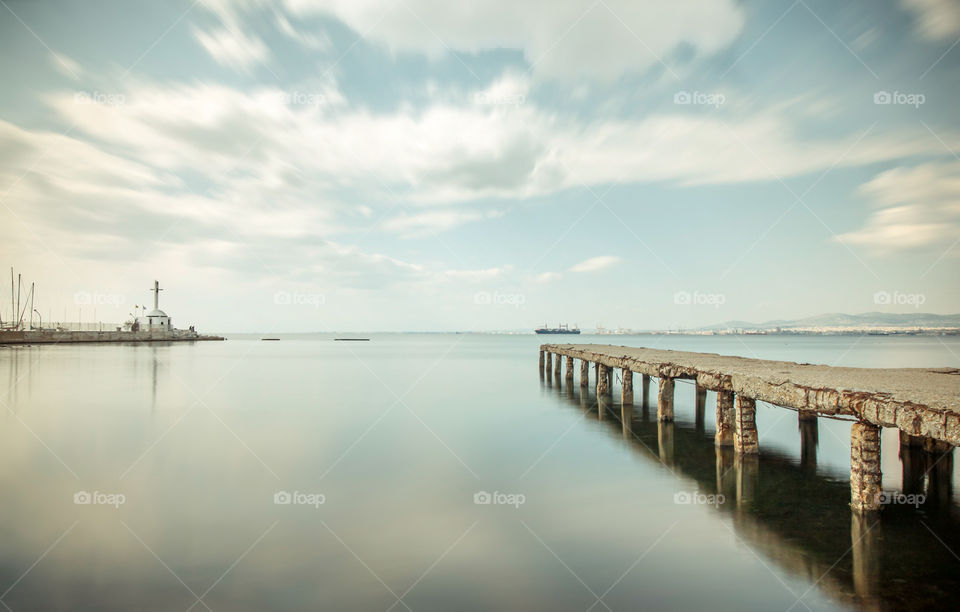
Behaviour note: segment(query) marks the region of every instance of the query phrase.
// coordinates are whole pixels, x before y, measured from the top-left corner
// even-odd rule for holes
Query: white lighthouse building
[[[136,318],[136,324],[140,331],[161,332],[172,331],[171,323],[171,319],[166,313],[159,309],[158,298],[160,289],[158,281],[155,280],[155,284],[152,290],[155,294],[154,299],[154,308],[144,316],[140,316]]]

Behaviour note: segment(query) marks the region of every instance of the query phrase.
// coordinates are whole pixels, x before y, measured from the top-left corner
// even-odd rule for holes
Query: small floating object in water
[[[281,339],[279,338],[272,337],[268,337],[266,338],[261,338],[261,341],[278,341]]]
[[[371,339],[367,338],[334,338],[334,341],[368,341]]]

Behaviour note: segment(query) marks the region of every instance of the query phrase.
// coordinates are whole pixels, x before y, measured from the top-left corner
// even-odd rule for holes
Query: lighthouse
[[[155,280],[154,287],[151,291],[154,292],[154,308],[144,317],[139,317],[137,320],[140,330],[145,331],[171,331],[171,321],[165,312],[159,309],[159,293],[162,289],[159,286],[159,282]]]

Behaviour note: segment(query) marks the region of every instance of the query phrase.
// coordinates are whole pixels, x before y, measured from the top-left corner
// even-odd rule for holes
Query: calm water
[[[849,423],[822,419],[803,456],[796,412],[759,405],[760,460],[741,462],[713,448],[713,395],[709,393],[705,423],[695,423],[693,386],[677,384],[675,424],[663,426],[638,405],[624,424],[617,402],[598,410],[595,394],[537,376],[537,336],[377,335],[368,343],[333,342],[330,337],[284,337],[279,343],[238,336],[221,343],[163,346],[71,346],[0,348],[3,426],[0,430],[0,602],[13,610],[346,610],[619,610],[648,609],[777,610],[954,607],[960,572],[960,500],[949,484],[957,469],[950,455],[922,477],[930,463],[923,453],[909,453],[904,476],[895,431],[885,430],[883,441],[884,488],[928,495],[922,506],[888,506],[879,525],[854,524],[848,507]],[[748,356],[858,366],[960,366],[958,339],[857,337],[799,338],[581,337],[577,340],[706,351]],[[495,504],[474,503],[480,492],[497,493]]]

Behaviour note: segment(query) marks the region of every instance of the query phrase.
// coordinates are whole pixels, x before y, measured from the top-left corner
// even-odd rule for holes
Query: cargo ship
[[[535,331],[536,334],[580,334],[579,328],[575,327],[571,328],[564,324],[560,324],[555,328],[549,328],[545,326],[541,328],[537,328]]]

